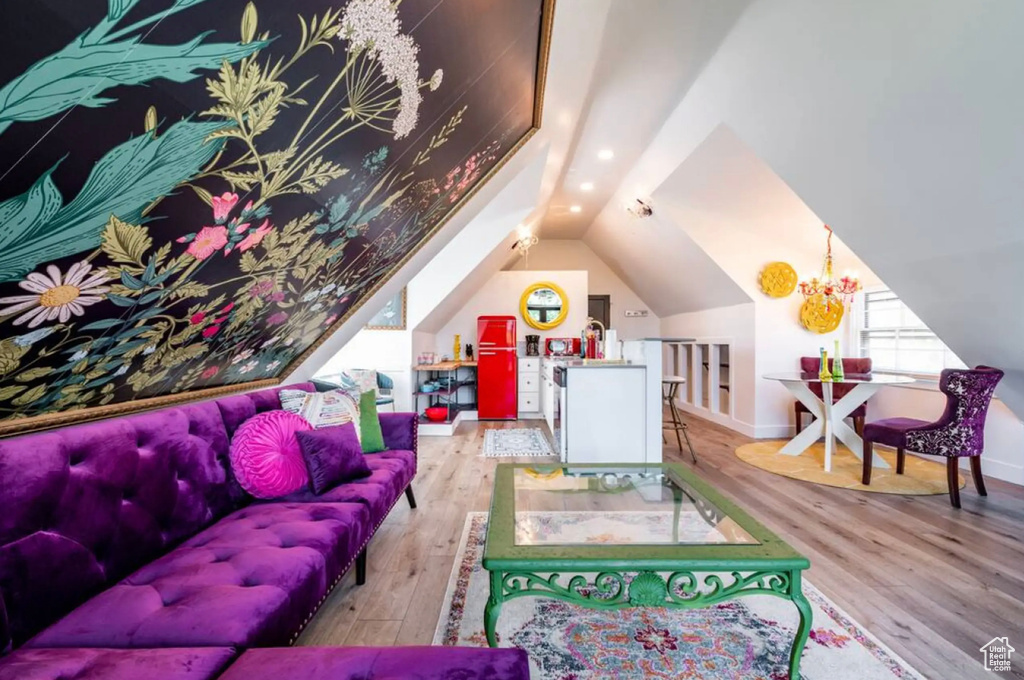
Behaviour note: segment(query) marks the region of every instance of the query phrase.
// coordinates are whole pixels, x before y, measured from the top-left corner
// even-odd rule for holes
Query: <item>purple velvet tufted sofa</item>
[[[274,502],[253,502],[234,480],[228,461],[229,439],[242,422],[259,412],[280,408],[279,388],[0,440],[0,680],[110,679],[209,680],[248,660],[246,649],[292,643],[331,590],[357,561],[364,567],[366,545],[404,491],[415,508],[410,486],[416,471],[417,415],[385,412],[380,417],[387,451],[367,456],[372,475],[316,495],[306,491]],[[311,671],[295,676],[334,680],[373,676],[371,649],[340,656],[338,649],[261,649],[259,653],[298,672],[306,663]],[[449,655],[447,665],[466,670],[460,677],[529,678],[524,655],[516,650],[465,650],[445,648],[431,652]],[[389,678],[402,658],[423,679],[422,655],[409,650],[388,650]],[[317,676],[312,668],[336,669]],[[314,391],[309,383],[289,387]]]

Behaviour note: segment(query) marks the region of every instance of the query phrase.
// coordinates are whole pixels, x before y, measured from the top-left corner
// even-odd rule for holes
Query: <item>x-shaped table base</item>
[[[845,423],[845,418],[877,392],[881,385],[866,382],[856,383],[850,392],[833,404],[833,382],[821,382],[823,397],[819,398],[809,387],[808,383],[796,380],[782,380],[783,384],[808,410],[814,418],[813,422],[785,445],[778,453],[794,456],[799,455],[824,436],[825,440],[825,471],[831,472],[832,456],[837,438],[845,444],[858,458],[862,459],[863,439]],[[879,456],[874,456],[872,466],[889,469],[890,465]]]

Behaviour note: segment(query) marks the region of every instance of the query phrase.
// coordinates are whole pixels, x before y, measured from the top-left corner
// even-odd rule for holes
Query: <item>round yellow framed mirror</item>
[[[551,330],[560,325],[567,317],[569,306],[569,300],[563,289],[551,282],[539,282],[529,286],[521,296],[520,307],[520,313],[524,321],[533,328],[540,330]]]

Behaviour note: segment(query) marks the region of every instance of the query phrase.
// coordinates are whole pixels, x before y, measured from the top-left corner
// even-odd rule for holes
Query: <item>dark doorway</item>
[[[588,298],[588,316],[601,322],[607,330],[610,326],[610,295],[590,295]]]

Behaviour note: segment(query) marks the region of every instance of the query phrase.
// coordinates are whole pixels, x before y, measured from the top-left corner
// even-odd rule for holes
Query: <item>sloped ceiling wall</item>
[[[1024,193],[1019,190],[1024,171],[1024,90],[1012,85],[1024,70],[1024,45],[1018,30],[1024,23],[1024,4],[1010,0],[994,0],[981,6],[950,0],[923,0],[878,4],[800,0],[759,0],[747,11],[623,183],[621,191],[600,216],[595,228],[614,230],[613,214],[639,191],[649,195],[722,122],[775,171],[818,216],[834,226],[845,242],[968,364],[986,362],[1008,371],[998,394],[1020,415],[1024,413],[1024,310],[1016,283],[1024,256]],[[646,265],[639,255],[624,267]]]
[[[0,263],[0,418],[17,422],[0,430],[22,430],[28,423],[59,424],[86,408],[93,417],[182,392],[194,397],[277,381],[362,304],[534,127],[543,0],[497,0],[481,13],[473,0],[393,3],[382,0],[310,0],[299,5],[258,0],[86,0],[74,4],[45,2],[0,4],[6,47],[0,78]]]
[[[583,239],[651,308],[660,317],[750,302],[750,298],[694,240],[670,218],[658,212],[646,219],[633,218],[620,207],[610,219],[602,214]]]

